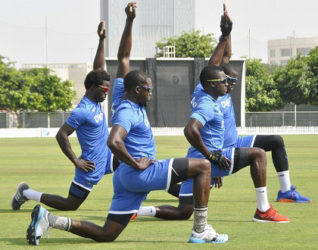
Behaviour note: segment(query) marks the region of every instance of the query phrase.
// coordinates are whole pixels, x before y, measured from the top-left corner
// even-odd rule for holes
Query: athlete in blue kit
[[[220,104],[221,110],[224,115],[225,132],[224,137],[224,143],[223,148],[229,148],[233,147],[237,148],[246,147],[257,147],[267,151],[265,152],[271,151],[272,155],[273,164],[277,173],[280,186],[280,190],[278,192],[276,200],[277,202],[300,203],[310,203],[312,199],[300,195],[296,190],[295,186],[291,185],[289,168],[288,159],[283,138],[278,135],[252,135],[239,137],[236,128],[235,113],[230,93],[238,79],[238,73],[234,70],[233,70],[229,64],[232,52],[231,47],[231,34],[229,34],[222,59],[222,68],[227,76],[228,82],[227,93],[224,97],[219,97],[217,101]],[[194,93],[203,89],[203,88],[200,82],[195,88]],[[218,56],[215,61],[220,61]]]
[[[193,190],[194,204],[194,223],[189,242],[195,243],[225,243],[229,237],[225,234],[218,234],[207,222],[207,210],[210,188],[210,180],[211,170],[209,161],[205,159],[171,159],[159,161],[154,159],[156,151],[151,127],[148,121],[145,105],[151,99],[152,81],[145,73],[138,71],[130,71],[124,78],[124,95],[121,101],[117,106],[112,119],[113,127],[110,133],[107,144],[120,163],[114,174],[113,180],[114,194],[108,216],[103,228],[88,221],[78,221],[67,217],[55,216],[39,205],[34,208],[32,214],[32,221],[28,229],[27,238],[30,244],[39,244],[39,238],[51,227],[71,232],[82,237],[90,238],[96,241],[114,241],[127,225],[133,213],[137,212],[141,203],[146,197],[150,190],[168,190],[171,185],[192,177],[194,184]],[[129,3],[125,10],[127,14],[126,27],[130,25],[135,16],[136,3]]]
[[[277,213],[268,202],[266,186],[266,155],[263,150],[256,148],[246,148],[224,147],[224,134],[232,131],[226,131],[228,128],[223,114],[223,110],[220,106],[219,99],[226,95],[227,89],[223,90],[221,94],[219,90],[220,86],[225,86],[229,78],[221,69],[212,65],[220,65],[223,56],[227,43],[230,38],[230,32],[224,34],[226,22],[231,26],[231,21],[224,6],[224,15],[221,20],[221,25],[222,35],[219,43],[209,61],[209,66],[203,69],[200,76],[200,81],[204,84],[199,84],[192,95],[191,104],[191,112],[190,119],[185,128],[185,135],[192,146],[189,148],[187,157],[209,158],[212,163],[212,177],[225,176],[236,172],[248,165],[251,165],[251,174],[254,184],[257,197],[257,209],[252,221],[265,222],[289,222],[288,218]],[[138,216],[147,215],[167,219],[188,219],[192,213],[192,183],[190,179],[182,183],[181,189],[179,195],[179,204],[178,208],[166,205],[154,207],[143,207],[138,211]],[[231,160],[231,167],[226,172],[224,167],[220,166],[216,166],[214,160],[210,158],[210,152],[219,153],[219,157],[224,157]],[[220,177],[216,186],[222,185]],[[224,107],[229,103],[224,102]]]
[[[105,99],[110,86],[110,76],[104,69],[105,65],[104,48],[105,30],[103,27],[103,22],[101,22],[98,27],[99,42],[94,62],[93,70],[87,75],[84,83],[86,91],[81,101],[71,113],[69,117],[57,133],[56,138],[62,151],[75,166],[75,176],[71,184],[67,198],[56,195],[43,193],[30,189],[28,185],[23,182],[19,184],[16,192],[12,199],[11,205],[14,210],[20,209],[21,205],[28,200],[34,200],[59,210],[76,210],[84,201],[92,189],[104,175],[113,172],[118,163],[107,146],[108,132],[107,124],[105,115],[102,109],[101,104]],[[82,153],[78,158],[72,150],[70,142],[68,138],[75,130],[80,144]]]

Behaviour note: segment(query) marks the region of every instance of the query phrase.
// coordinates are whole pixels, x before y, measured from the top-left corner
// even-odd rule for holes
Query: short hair
[[[222,66],[222,68],[225,74],[231,77],[237,78],[238,76],[238,72],[232,68],[232,66],[228,63],[224,63]]]
[[[219,78],[219,72],[223,71],[221,67],[212,65],[207,65],[209,66],[204,67],[201,72],[200,77],[200,81],[203,87],[207,87],[208,85],[208,81],[206,80],[215,79]]]
[[[124,85],[125,91],[129,91],[133,89],[137,86],[141,86],[147,83],[147,79],[150,77],[144,72],[135,70],[136,71],[131,71],[125,76],[124,81]]]
[[[89,89],[92,85],[96,84],[101,85],[103,84],[103,81],[110,81],[110,76],[105,70],[97,69],[98,70],[93,70],[88,73],[86,77],[84,82],[85,88],[85,89]]]

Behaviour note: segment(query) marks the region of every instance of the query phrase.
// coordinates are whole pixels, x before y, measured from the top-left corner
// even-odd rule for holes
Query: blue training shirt
[[[201,89],[193,93],[191,103],[191,111],[190,118],[194,118],[198,120],[203,126],[203,127],[200,131],[201,138],[208,149],[213,152],[223,148],[224,134],[224,124],[223,115],[217,102],[212,96],[205,92]],[[204,157],[198,150],[191,146],[188,151],[187,157],[204,158]]]
[[[238,138],[238,134],[236,128],[235,113],[231,97],[229,93],[228,93],[224,96],[222,96],[218,97],[217,101],[220,105],[220,107],[224,117],[224,125],[225,129],[224,136],[224,143],[223,148],[233,147],[236,143]],[[192,97],[198,92],[202,90],[203,90],[203,88],[200,82],[199,82],[196,87],[192,96]]]
[[[108,149],[106,144],[109,134],[106,121],[106,118],[100,103],[91,101],[91,100],[84,96],[81,101],[77,106],[71,113],[69,117],[66,121],[67,124],[72,127],[76,130],[78,140],[80,144],[82,152],[79,158],[83,158],[84,160],[91,161],[95,162],[95,170],[87,173],[77,168],[76,169],[76,174],[83,175],[86,179],[94,184],[94,182],[99,180],[101,176],[105,174],[107,160],[110,153]]]
[[[238,138],[238,134],[236,128],[235,113],[231,97],[229,93],[228,92],[225,96],[219,97],[217,101],[220,105],[221,110],[224,116],[225,129],[224,140],[224,148],[234,147],[236,143]]]
[[[114,82],[112,94],[112,105],[111,109],[112,111],[112,115],[113,115],[116,109],[119,105],[124,94],[124,79],[122,78],[116,78]]]
[[[112,124],[122,126],[126,130],[127,134],[126,138],[124,140],[125,146],[130,155],[134,158],[149,157],[147,158],[155,159],[156,155],[156,151],[153,133],[150,125],[148,119],[145,107],[137,104],[129,100],[122,100],[116,108],[112,118]]]

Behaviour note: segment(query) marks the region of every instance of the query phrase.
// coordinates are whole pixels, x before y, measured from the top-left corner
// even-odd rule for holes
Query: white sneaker
[[[204,230],[202,233],[198,233],[193,230],[192,231],[189,241],[191,243],[223,243],[227,242],[229,238],[227,234],[220,234],[216,233],[216,232],[211,225],[206,225]]]
[[[11,206],[13,210],[19,210],[22,204],[24,204],[28,199],[23,195],[23,191],[30,188],[29,187],[25,182],[20,182],[22,183],[19,183],[15,194],[13,196],[11,202]]]
[[[49,227],[48,215],[48,211],[40,205],[36,205],[33,210],[31,216],[32,220],[27,230],[27,239],[30,245],[39,245],[39,239],[48,231]]]

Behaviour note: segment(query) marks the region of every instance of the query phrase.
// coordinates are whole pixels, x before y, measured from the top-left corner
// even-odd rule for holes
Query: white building
[[[156,52],[155,43],[163,38],[180,35],[184,31],[194,30],[195,26],[195,0],[138,0],[137,5],[137,12],[138,18],[134,19],[133,38],[133,48],[131,53],[131,57],[154,57]],[[123,30],[125,25],[126,16],[124,9],[128,2],[129,1],[109,0],[100,0],[101,8],[101,19],[105,20],[107,33],[106,44],[106,57],[116,57],[121,36]]]
[[[299,53],[304,54],[302,55],[307,55],[311,49],[317,46],[318,46],[318,37],[298,38],[292,37],[288,37],[290,38],[283,39],[269,40],[268,43],[268,63],[271,64],[282,65],[286,65],[287,61],[291,58],[295,56]]]

